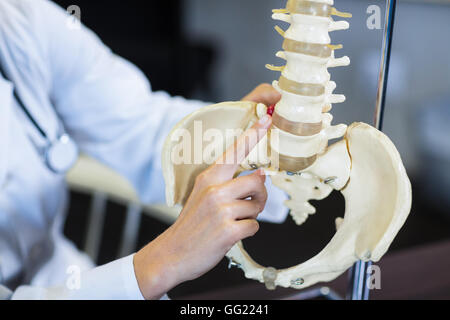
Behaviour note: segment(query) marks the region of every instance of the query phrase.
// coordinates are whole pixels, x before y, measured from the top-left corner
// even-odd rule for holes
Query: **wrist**
[[[172,269],[172,264],[167,261],[167,257],[158,254],[156,248],[150,243],[134,255],[133,263],[136,277],[140,291],[145,299],[150,300],[160,299],[165,294],[179,283],[176,279],[176,273]]]

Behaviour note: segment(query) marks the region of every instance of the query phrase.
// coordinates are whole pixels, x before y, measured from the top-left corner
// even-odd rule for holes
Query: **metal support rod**
[[[347,299],[354,300],[368,300],[369,298],[368,276],[368,272],[371,265],[372,265],[371,261],[363,262],[365,261],[359,261],[351,268],[350,275],[350,287],[347,294]]]
[[[378,87],[375,110],[374,125],[377,129],[381,131],[383,127],[383,122],[385,107],[389,68],[390,64],[391,49],[394,27],[395,15],[397,0],[386,0],[386,7],[385,24],[382,49],[382,53],[378,83]],[[371,266],[371,262],[358,261],[352,268],[350,272],[350,285],[351,287],[348,294],[348,298],[355,300],[369,300],[369,289],[367,285],[368,277],[368,270]]]
[[[395,15],[397,0],[386,0],[386,7],[385,26],[383,40],[382,53],[378,83],[378,88],[376,101],[375,114],[374,125],[377,129],[381,131],[383,126],[384,113],[385,109],[386,93],[387,87],[390,62],[391,50],[394,27]]]

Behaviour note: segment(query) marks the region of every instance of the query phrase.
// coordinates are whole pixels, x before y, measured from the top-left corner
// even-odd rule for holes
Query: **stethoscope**
[[[78,158],[79,153],[77,145],[69,135],[64,132],[60,133],[56,139],[52,141],[30,112],[23,102],[18,93],[15,86],[13,86],[13,94],[16,101],[35,128],[46,142],[45,146],[42,150],[38,149],[48,169],[54,173],[59,174],[64,174],[73,167]],[[6,80],[10,82],[14,85],[14,82],[7,77],[0,63],[0,75]]]

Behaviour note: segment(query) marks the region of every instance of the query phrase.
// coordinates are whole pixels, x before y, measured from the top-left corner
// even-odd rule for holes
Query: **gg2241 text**
[[[223,308],[211,307],[201,306],[197,306],[188,304],[180,308],[180,315],[203,315],[209,318],[215,313],[223,313],[227,315],[266,315],[269,313],[269,309],[268,305],[242,305],[238,304],[234,305],[227,305]]]

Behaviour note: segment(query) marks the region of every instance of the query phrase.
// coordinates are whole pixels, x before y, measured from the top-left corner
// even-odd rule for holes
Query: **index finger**
[[[268,115],[264,115],[261,119],[239,137],[235,143],[229,147],[225,153],[217,160],[211,169],[218,171],[215,173],[220,175],[226,180],[232,179],[239,166],[245,159],[251,151],[266,134],[272,123],[272,118]]]
[[[242,99],[244,101],[250,101],[258,103],[262,103],[266,105],[270,105],[275,104],[280,100],[281,96],[281,95],[272,85],[265,83],[266,84],[262,84],[255,88],[252,92]]]

